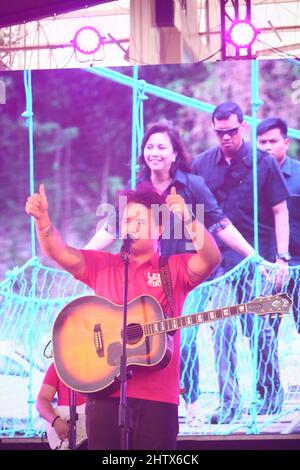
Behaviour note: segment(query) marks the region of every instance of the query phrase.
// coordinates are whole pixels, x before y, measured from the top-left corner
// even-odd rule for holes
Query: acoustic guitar
[[[123,306],[114,303],[102,297],[93,295],[78,298],[70,302],[62,309],[54,323],[52,335],[53,354],[57,373],[66,385],[82,393],[103,392],[116,384],[115,378],[119,372],[120,357],[122,348],[122,336]],[[147,295],[140,296],[128,303],[128,323],[126,332],[127,344],[127,366],[137,366],[152,367],[157,365],[165,366],[171,358],[172,350],[172,335],[168,334],[182,328],[194,326],[247,313],[262,315],[270,314],[279,315],[288,314],[292,303],[286,292],[281,294],[259,297],[248,303],[177,317],[165,318],[160,305],[154,297]]]

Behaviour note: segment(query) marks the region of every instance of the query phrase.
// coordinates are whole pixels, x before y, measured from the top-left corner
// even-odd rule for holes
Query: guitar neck
[[[196,313],[179,317],[169,318],[165,320],[155,322],[146,324],[143,327],[145,336],[150,336],[161,333],[166,333],[178,330],[179,329],[198,325],[222,319],[233,317],[247,312],[247,304],[241,304],[209,311]]]

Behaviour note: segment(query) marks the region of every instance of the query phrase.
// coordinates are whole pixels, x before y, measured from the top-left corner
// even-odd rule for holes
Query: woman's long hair
[[[146,163],[144,157],[144,150],[148,140],[152,134],[159,133],[165,133],[169,136],[173,149],[176,153],[176,160],[171,165],[170,172],[170,176],[173,177],[177,169],[179,169],[185,172],[191,172],[190,157],[181,138],[177,129],[168,121],[159,121],[152,125],[146,132],[143,137],[141,148],[141,152],[139,158],[139,167],[138,178],[145,179],[150,179],[151,173],[150,169]]]

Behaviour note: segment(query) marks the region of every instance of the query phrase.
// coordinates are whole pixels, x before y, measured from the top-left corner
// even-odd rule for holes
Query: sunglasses
[[[231,137],[236,136],[240,127],[240,124],[239,126],[230,129],[222,130],[213,128],[217,136],[222,138],[225,135],[229,135]]]

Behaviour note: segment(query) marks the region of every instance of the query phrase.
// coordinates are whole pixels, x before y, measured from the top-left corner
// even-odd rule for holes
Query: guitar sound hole
[[[136,344],[143,336],[143,330],[141,324],[131,323],[127,325],[127,343],[130,344]]]

